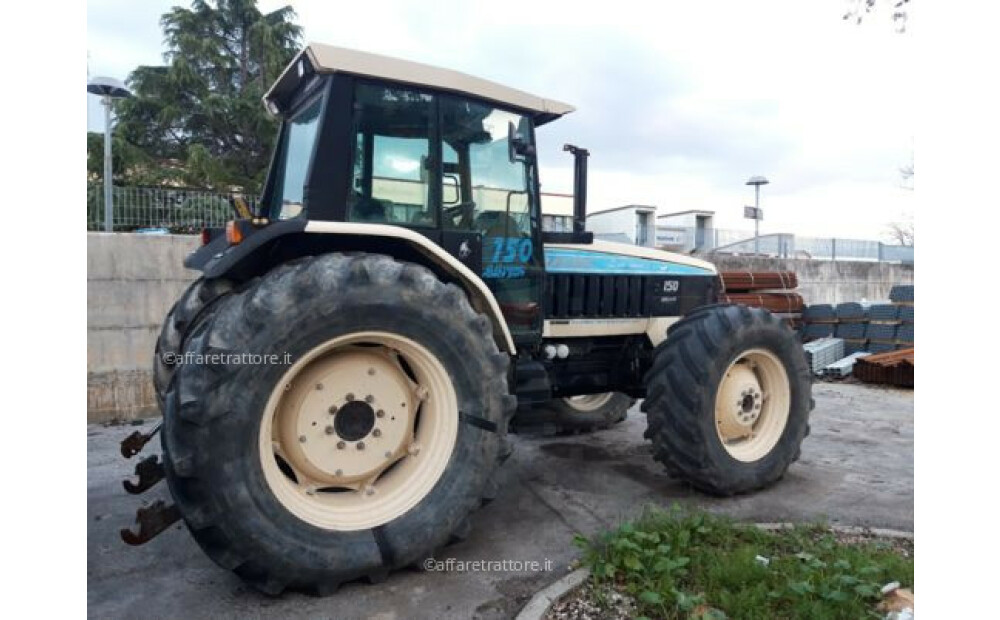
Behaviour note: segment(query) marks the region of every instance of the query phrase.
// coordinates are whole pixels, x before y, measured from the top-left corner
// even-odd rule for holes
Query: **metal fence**
[[[889,244],[874,240],[812,237],[785,233],[762,234],[756,240],[751,231],[720,229],[702,229],[659,226],[657,230],[657,245],[673,250],[703,254],[757,255],[766,257],[829,260],[845,260],[910,263],[914,263],[914,247]]]
[[[113,230],[122,232],[135,231],[149,232],[196,233],[206,227],[223,227],[228,220],[235,218],[231,200],[235,195],[183,188],[163,187],[132,187],[112,186],[112,218]],[[87,184],[87,230],[105,230],[105,217],[103,184]],[[256,197],[243,197],[252,209],[256,206]]]
[[[711,228],[687,228],[660,225],[656,227],[656,246],[675,251],[703,254],[758,255],[771,257],[828,260],[848,260],[914,263],[914,247],[888,244],[873,240],[810,237],[784,233],[761,234],[756,242],[751,231]],[[235,195],[183,188],[113,186],[113,230],[118,231],[196,233],[206,227],[221,227],[236,215],[230,202]],[[87,184],[87,230],[105,230],[103,185]],[[564,218],[568,227],[568,217],[545,216],[544,229],[561,230]],[[257,197],[244,197],[251,209],[256,207]]]

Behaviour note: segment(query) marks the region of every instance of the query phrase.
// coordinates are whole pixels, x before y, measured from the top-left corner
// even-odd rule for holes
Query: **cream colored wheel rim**
[[[605,406],[611,399],[614,395],[613,391],[608,393],[576,396],[564,398],[564,402],[572,408],[582,413],[587,413],[595,411]]]
[[[405,337],[384,332],[361,332],[333,339],[311,350],[285,373],[266,404],[260,431],[259,451],[266,482],[280,503],[297,517],[320,528],[343,531],[369,529],[388,522],[408,511],[429,493],[444,472],[454,448],[458,431],[457,398],[448,373],[438,359],[421,345]]]
[[[784,366],[772,352],[761,349],[752,349],[742,353],[730,364],[717,390],[715,405],[715,415],[716,429],[724,447],[733,458],[745,462],[754,462],[766,456],[776,446],[784,431],[788,421],[791,401],[789,381]]]

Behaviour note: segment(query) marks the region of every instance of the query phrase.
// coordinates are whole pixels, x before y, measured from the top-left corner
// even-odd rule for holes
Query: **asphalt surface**
[[[164,482],[139,497],[127,495],[120,484],[139,459],[160,449],[155,439],[140,456],[127,461],[119,455],[118,442],[135,429],[130,426],[88,426],[88,616],[96,618],[372,618],[377,619],[512,618],[534,593],[567,573],[577,553],[571,541],[575,533],[589,535],[639,513],[645,505],[668,506],[675,503],[707,509],[750,521],[823,521],[838,524],[913,530],[913,392],[847,384],[816,384],[811,436],[804,441],[801,458],[773,488],[744,497],[717,500],[700,494],[669,478],[651,457],[648,442],[642,438],[646,420],[636,406],[622,425],[593,435],[565,437],[515,437],[515,452],[505,467],[506,486],[498,499],[475,514],[473,533],[466,541],[448,548],[439,560],[507,562],[506,570],[456,571],[401,571],[380,585],[347,584],[336,595],[324,598],[293,593],[272,599],[247,588],[236,576],[210,562],[179,523],[142,547],[129,547],[120,542],[118,530],[131,524],[139,504],[169,497]],[[529,569],[527,562],[537,562],[537,569]]]

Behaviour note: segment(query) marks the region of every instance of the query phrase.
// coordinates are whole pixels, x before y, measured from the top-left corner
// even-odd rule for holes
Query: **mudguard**
[[[431,240],[415,231],[404,227],[383,224],[313,221],[295,219],[275,222],[254,230],[238,245],[229,245],[223,235],[189,255],[184,263],[186,267],[202,271],[206,278],[227,277],[244,280],[259,274],[284,261],[303,256],[333,251],[364,251],[382,253],[423,264],[442,276],[456,283],[465,290],[473,307],[490,319],[497,342],[506,353],[514,354],[516,349],[511,333],[494,295],[479,276]]]

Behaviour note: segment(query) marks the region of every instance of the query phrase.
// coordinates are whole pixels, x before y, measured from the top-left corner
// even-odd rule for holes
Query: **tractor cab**
[[[292,219],[389,225],[407,228],[433,241],[485,281],[500,305],[512,333],[541,332],[541,303],[544,269],[535,128],[573,110],[570,106],[456,72],[372,54],[313,44],[299,54],[264,99],[269,111],[283,119],[277,148],[264,192],[262,216],[273,222]]]

